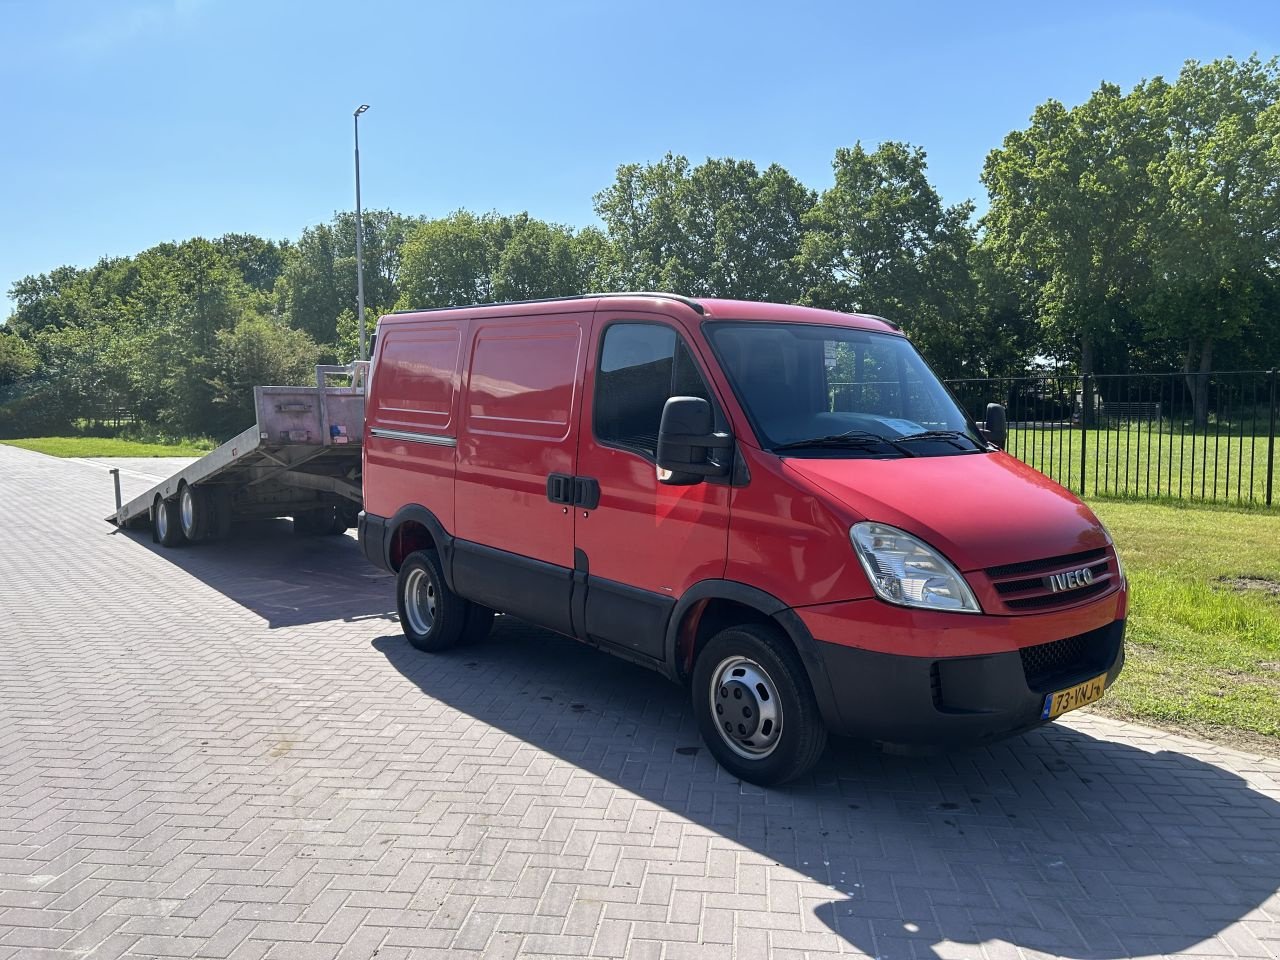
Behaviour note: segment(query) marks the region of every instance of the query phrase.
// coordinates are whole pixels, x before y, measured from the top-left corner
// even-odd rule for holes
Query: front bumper
[[[1084,633],[1006,651],[959,657],[920,657],[880,652],[832,642],[815,643],[831,692],[823,715],[832,732],[896,745],[943,746],[988,742],[1023,732],[1044,723],[1042,716],[1046,695],[1105,673],[1107,688],[1117,679],[1124,662],[1124,619],[1117,619]]]

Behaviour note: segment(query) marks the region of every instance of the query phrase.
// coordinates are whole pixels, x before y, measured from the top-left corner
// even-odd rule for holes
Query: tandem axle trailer
[[[256,424],[139,496],[122,504],[116,475],[116,511],[105,519],[121,528],[151,527],[155,541],[168,547],[227,535],[232,521],[292,516],[298,534],[341,533],[354,525],[362,505],[361,446],[364,426],[366,361],[342,366],[317,366],[315,386],[255,386]],[[346,385],[331,385],[333,378],[346,379]]]

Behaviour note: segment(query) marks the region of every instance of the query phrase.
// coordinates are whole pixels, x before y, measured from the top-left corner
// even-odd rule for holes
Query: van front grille
[[[1111,560],[1105,547],[1066,555],[988,568],[985,572],[1006,609],[1017,612],[1045,610],[1068,606],[1108,591],[1113,584]],[[1083,583],[1079,571],[1087,571],[1088,581]]]

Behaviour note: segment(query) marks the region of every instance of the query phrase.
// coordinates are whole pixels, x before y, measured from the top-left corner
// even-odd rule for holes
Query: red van
[[[400,622],[410,644],[429,652],[481,637],[498,610],[609,651],[687,685],[705,743],[722,764],[741,779],[769,785],[798,776],[817,760],[831,731],[901,748],[981,742],[1025,731],[1100,697],[1121,671],[1128,589],[1112,539],[1094,514],[1070,492],[1002,451],[1003,411],[994,405],[982,430],[970,419],[897,327],[884,319],[792,306],[647,294],[623,294],[398,313],[380,318],[368,390],[360,540],[370,561],[396,574]]]

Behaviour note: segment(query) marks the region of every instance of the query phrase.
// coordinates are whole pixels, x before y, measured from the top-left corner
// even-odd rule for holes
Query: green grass
[[[198,457],[212,449],[214,445],[211,441],[185,441],[171,444],[144,442],[114,438],[78,437],[44,437],[30,439],[0,440],[1,443],[57,457],[85,457],[89,458],[108,457]]]
[[[1261,502],[1265,498],[1268,451],[1266,432],[1241,431],[1241,425],[1211,425],[1206,433],[1173,429],[1166,423],[1161,430],[1148,423],[1132,423],[1106,429],[1090,429],[1083,438],[1080,429],[1012,428],[1005,449],[1074,491],[1081,492],[1081,442],[1085,445],[1085,476],[1088,496],[1148,497],[1225,502]],[[1280,503],[1280,463],[1273,468],[1273,497]],[[1276,454],[1280,461],[1280,442]]]
[[[1152,503],[1125,503],[1093,500],[1090,504],[1113,532],[1131,584],[1126,672],[1097,708],[1106,713],[1185,730],[1280,755],[1280,596],[1257,590],[1238,590],[1221,581],[1228,577],[1280,582],[1280,517],[1268,512]]]

